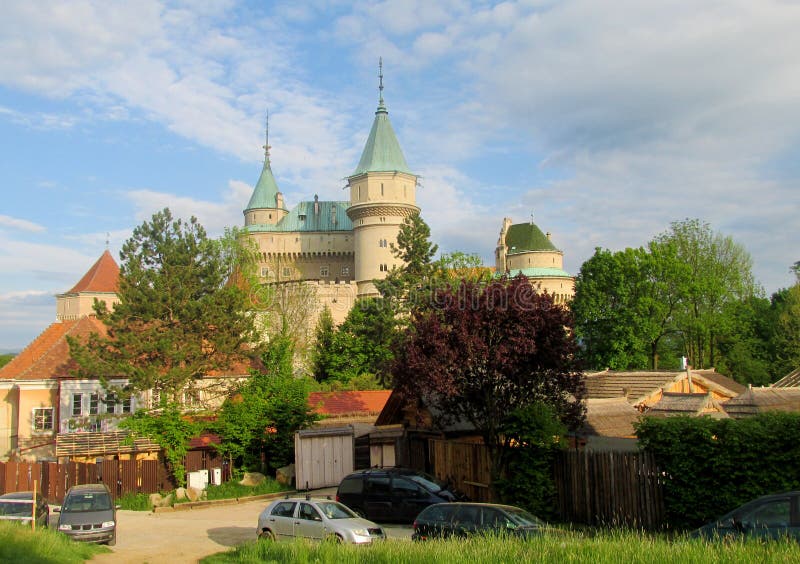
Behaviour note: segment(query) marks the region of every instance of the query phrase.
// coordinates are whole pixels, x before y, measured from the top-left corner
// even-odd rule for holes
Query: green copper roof
[[[352,176],[370,172],[401,172],[412,174],[407,164],[389,119],[386,107],[381,98],[367,142],[358,165]]]
[[[329,232],[352,231],[353,227],[352,222],[345,212],[349,205],[349,201],[303,201],[296,205],[277,225],[264,224],[247,226],[247,230],[253,232]],[[315,203],[317,210],[315,213]]]
[[[541,230],[533,223],[522,223],[520,224],[512,224],[508,230],[505,238],[505,242],[509,254],[532,251],[559,251]]]
[[[571,278],[571,275],[562,269],[545,267],[531,267],[533,268],[513,269],[508,272],[508,277],[513,278],[521,273],[528,278],[553,278],[551,277],[559,278],[564,277]],[[499,277],[505,274],[501,272],[495,275]]]
[[[274,177],[272,173],[269,158],[270,157],[266,157],[262,171],[245,211],[246,212],[253,209],[262,209],[269,208],[274,209],[278,208],[276,201],[276,197],[279,191]]]

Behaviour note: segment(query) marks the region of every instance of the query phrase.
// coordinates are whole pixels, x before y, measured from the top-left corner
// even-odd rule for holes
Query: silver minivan
[[[60,508],[54,508],[54,512],[59,513],[58,524],[58,530],[77,541],[97,543],[105,543],[113,546],[116,542],[116,508],[108,488],[103,484],[85,484],[71,487],[65,497],[64,502]]]

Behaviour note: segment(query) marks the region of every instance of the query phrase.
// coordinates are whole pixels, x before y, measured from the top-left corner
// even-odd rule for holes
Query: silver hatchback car
[[[272,501],[259,516],[257,534],[260,539],[279,540],[295,538],[303,538],[360,544],[370,543],[376,540],[384,540],[386,536],[382,528],[378,525],[357,515],[344,505],[333,500],[310,498],[288,498]]]

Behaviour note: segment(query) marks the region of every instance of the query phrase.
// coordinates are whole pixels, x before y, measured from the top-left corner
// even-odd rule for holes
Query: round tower
[[[354,252],[355,257],[354,278],[358,288],[358,298],[378,295],[373,279],[383,279],[392,268],[402,266],[401,261],[392,255],[390,245],[396,244],[400,227],[406,217],[420,211],[415,204],[417,176],[410,171],[392,127],[382,95],[383,89],[382,60],[379,64],[379,103],[368,139],[355,172],[347,179],[350,192],[350,205],[346,212],[353,224]]]
[[[275,179],[271,170],[270,157],[269,153],[270,147],[268,139],[268,115],[266,125],[266,142],[263,147],[265,151],[264,163],[261,174],[246,208],[243,210],[245,221],[245,227],[253,225],[275,225],[289,213],[285,206],[282,193],[278,189]]]

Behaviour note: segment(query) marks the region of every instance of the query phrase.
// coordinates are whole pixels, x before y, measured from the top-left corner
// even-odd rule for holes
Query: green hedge
[[[652,453],[665,478],[663,486],[668,524],[677,528],[693,527],[711,521],[741,504],[761,495],[800,488],[800,414],[774,412],[741,419],[714,419],[706,417],[680,417],[662,418],[644,417],[636,427],[641,449]]]

